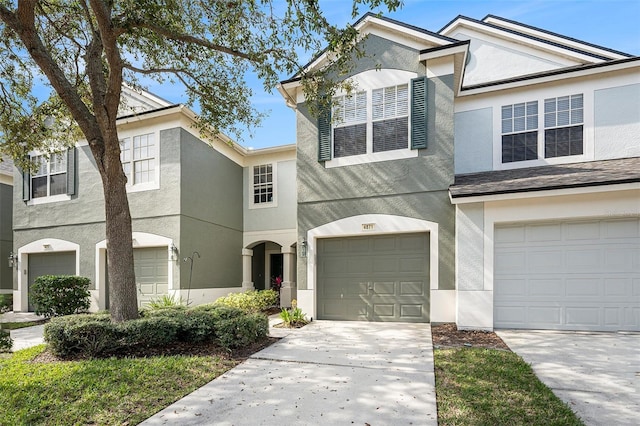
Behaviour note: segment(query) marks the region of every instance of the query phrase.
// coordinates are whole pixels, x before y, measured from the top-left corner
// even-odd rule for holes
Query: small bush
[[[13,347],[13,340],[11,339],[10,332],[6,330],[0,328],[0,353],[6,352],[10,352],[12,347]]]
[[[170,317],[164,316],[158,316],[156,317],[141,318],[134,320],[128,321],[118,324],[116,328],[118,333],[122,340],[122,345],[128,347],[158,347],[167,345],[175,342],[181,325],[179,321]]]
[[[53,354],[63,358],[79,355],[90,357],[98,356],[107,351],[115,352],[120,346],[115,328],[108,315],[104,314],[95,314],[91,315],[79,314],[52,319],[44,328],[44,338]]]
[[[259,313],[254,313],[219,321],[216,324],[216,332],[217,338],[221,345],[228,348],[242,347],[258,341],[264,338],[268,335],[268,319],[266,315]]]
[[[242,293],[232,293],[225,297],[221,297],[214,302],[215,304],[237,308],[250,313],[263,311],[270,307],[275,305],[278,299],[278,293],[271,289],[258,291],[252,290]]]
[[[90,294],[88,290],[90,283],[88,278],[76,276],[59,276],[47,275],[36,278],[35,282],[30,290],[30,298],[34,305],[36,314],[45,316],[47,318],[59,316],[75,314],[86,311],[90,305]]]
[[[11,294],[0,294],[0,314],[8,312],[13,310],[13,295]]]

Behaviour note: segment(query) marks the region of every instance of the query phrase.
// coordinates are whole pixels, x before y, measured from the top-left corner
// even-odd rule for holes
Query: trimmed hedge
[[[215,342],[226,348],[235,348],[245,346],[265,338],[268,334],[268,318],[262,314],[250,314],[238,309],[212,305],[204,305],[193,308],[171,307],[143,311],[141,318],[121,323],[112,323],[108,314],[82,314],[53,318],[44,328],[44,338],[53,354],[62,358],[85,357],[105,357],[132,350],[161,347],[180,342]]]
[[[11,294],[0,294],[0,314],[14,310],[13,309],[13,295]]]
[[[219,305],[237,308],[247,312],[261,312],[272,306],[276,305],[278,298],[278,293],[274,290],[269,289],[267,290],[251,290],[241,293],[231,293],[225,297],[219,298],[213,303]]]
[[[10,335],[10,331],[0,328],[0,353],[5,352],[10,352],[12,347],[13,347],[13,340],[12,340]]]
[[[90,294],[88,289],[91,281],[85,277],[65,275],[45,275],[37,278],[30,290],[30,298],[35,308],[35,313],[49,318],[59,316],[75,314],[86,311],[90,305]]]

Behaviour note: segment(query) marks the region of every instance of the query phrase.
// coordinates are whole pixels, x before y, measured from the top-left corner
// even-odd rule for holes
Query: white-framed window
[[[44,155],[37,155],[32,157],[32,161],[37,165],[37,169],[31,176],[31,191],[30,198],[34,199],[67,194],[67,157],[66,153],[54,153],[48,158]]]
[[[127,177],[127,186],[135,188],[146,189],[157,188],[158,184],[158,151],[156,141],[156,135],[153,133],[149,133],[120,139],[121,159],[124,172]]]
[[[334,97],[332,102],[333,110],[332,114],[335,123],[333,129],[333,157],[342,157],[367,153],[367,92],[360,91],[352,94]]]
[[[254,208],[277,207],[276,200],[277,190],[276,186],[277,178],[277,167],[276,163],[265,163],[256,165],[249,166],[250,180],[250,208]]]
[[[545,158],[549,158],[576,155],[581,155],[584,151],[584,133],[583,129],[584,117],[584,101],[582,93],[574,95],[545,99],[544,103],[545,151]]]
[[[502,164],[536,160],[541,160],[559,157],[580,155],[584,155],[584,98],[582,94],[578,94],[551,98],[546,98],[542,101],[536,100],[501,106],[501,160]],[[543,120],[539,120],[539,116],[544,116]]]
[[[538,143],[538,101],[532,101],[515,104],[502,106],[501,111],[501,124],[502,136],[501,140],[502,154],[502,162],[505,163],[530,160],[534,160],[538,158],[538,151],[537,147]]]
[[[334,97],[332,101],[332,115],[334,122],[332,130],[333,142],[333,157],[337,158],[396,150],[408,149],[409,139],[409,88],[408,83],[362,91],[358,91],[352,94]]]
[[[29,154],[31,160],[36,167],[31,170],[22,170],[22,200],[29,205],[34,205],[55,202],[70,200],[71,196],[75,194],[75,148],[70,148],[64,151],[56,153],[46,154],[39,152],[33,152]]]

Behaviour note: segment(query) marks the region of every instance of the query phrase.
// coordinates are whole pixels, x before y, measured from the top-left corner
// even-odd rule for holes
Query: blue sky
[[[640,56],[640,0],[531,0],[527,1],[511,0],[404,0],[404,6],[399,11],[385,14],[391,18],[435,32],[439,30],[457,16],[462,15],[476,19],[483,19],[488,13],[595,44]],[[264,121],[261,127],[253,130],[253,135],[246,131],[240,144],[247,147],[260,148],[295,143],[295,112],[285,105],[284,101],[275,89],[271,94],[264,92],[258,80],[250,82],[255,92],[253,103],[258,110],[268,112],[269,116]],[[351,2],[347,0],[320,0],[321,7],[331,22],[341,25],[354,21],[351,17]],[[150,90],[173,102],[182,102],[180,88],[155,87],[151,86]],[[368,10],[359,10],[363,14]]]

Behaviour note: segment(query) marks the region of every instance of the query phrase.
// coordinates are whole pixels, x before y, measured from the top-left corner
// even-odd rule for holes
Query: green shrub
[[[0,314],[14,310],[13,309],[13,295],[11,294],[0,294]]]
[[[179,321],[173,318],[165,316],[157,316],[155,317],[141,318],[117,324],[117,331],[122,340],[122,345],[128,347],[158,347],[167,345],[175,342],[181,325]]]
[[[90,305],[90,294],[88,290],[90,284],[90,280],[84,277],[59,275],[61,276],[46,275],[37,278],[30,290],[30,298],[34,305],[36,314],[45,316],[47,318],[66,315],[75,314],[86,311]]]
[[[306,316],[300,308],[296,307],[295,308],[289,309],[282,308],[280,315],[281,319],[286,327],[302,327],[310,322],[306,319]]]
[[[91,315],[79,314],[56,318],[54,318],[44,326],[44,339],[52,353],[63,358],[80,355],[87,357],[94,357],[102,355],[107,352],[116,352],[120,346],[116,329],[109,316],[104,314],[95,314]]]
[[[268,335],[268,319],[266,315],[259,313],[252,313],[234,318],[222,320],[216,322],[216,333],[218,341],[223,347],[232,348],[242,347],[258,341],[264,338]]]
[[[6,330],[0,328],[0,353],[6,352],[10,352],[13,345],[13,340],[12,340],[10,335],[10,331]]]
[[[256,313],[250,314],[236,308],[212,305],[190,309],[183,309],[176,307],[158,309],[144,310],[141,318],[121,323],[112,323],[108,314],[74,315],[54,318],[45,326],[44,337],[52,353],[62,358],[79,357],[102,357],[112,355],[122,350],[162,347],[179,341],[196,343],[197,342],[212,341],[229,348],[242,347],[264,338],[268,333],[268,318],[263,314]]]
[[[278,298],[278,294],[275,290],[262,290],[258,291],[252,290],[242,293],[232,293],[227,296],[218,299],[213,303],[220,305],[238,308],[246,312],[261,312],[276,304]]]

